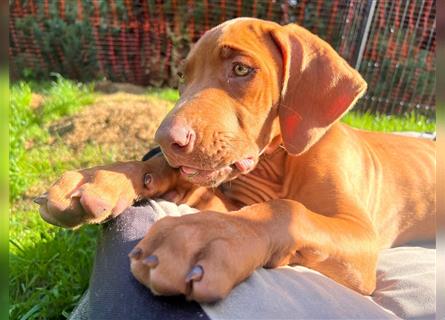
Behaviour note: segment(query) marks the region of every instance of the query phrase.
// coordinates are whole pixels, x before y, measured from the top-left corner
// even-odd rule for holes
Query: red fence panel
[[[367,111],[398,114],[414,110],[435,118],[435,0],[378,1],[374,0],[283,0],[279,1],[251,0],[217,0],[134,0],[10,0],[10,55],[12,79],[29,78],[46,78],[54,71],[67,77],[87,81],[103,78],[115,81],[157,86],[176,86],[176,66],[187,53],[193,43],[208,29],[228,19],[240,16],[253,16],[283,23],[299,23],[329,42],[348,62],[357,67],[369,84],[368,92],[355,108]]]

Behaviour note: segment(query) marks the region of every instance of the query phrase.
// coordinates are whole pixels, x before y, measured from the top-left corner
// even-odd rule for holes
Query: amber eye
[[[183,73],[184,72],[178,71],[177,74],[178,78],[180,83],[184,83],[185,79],[185,77]]]
[[[249,74],[252,70],[253,69],[243,64],[239,63],[235,63],[233,66],[233,72],[236,76],[243,77]]]

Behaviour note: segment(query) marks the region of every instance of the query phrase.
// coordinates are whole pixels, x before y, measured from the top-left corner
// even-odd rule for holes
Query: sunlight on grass
[[[72,114],[79,110],[84,105],[91,104],[94,100],[91,88],[62,78],[63,77],[57,76],[56,81],[53,82],[49,89],[42,91],[45,96],[41,107],[34,110],[30,107],[33,97],[33,91],[28,83],[21,82],[11,87],[10,114],[9,130],[10,134],[10,166],[9,170],[10,180],[10,200],[16,199],[29,187],[30,183],[29,177],[33,170],[29,163],[30,157],[27,150],[34,144],[39,144],[44,145],[48,143],[49,135],[45,127],[50,121]]]
[[[179,98],[179,94],[178,90],[169,88],[150,88],[148,91],[148,96],[153,97],[172,102],[176,102]]]
[[[346,114],[342,119],[343,122],[353,127],[373,131],[393,132],[404,131],[429,132],[434,132],[436,127],[435,121],[431,120],[424,116],[413,113],[401,116],[385,115],[375,115],[367,113],[362,113],[355,111],[353,111]]]
[[[116,157],[111,150],[103,150],[99,147],[91,144],[84,147],[81,152],[76,152],[65,145],[61,139],[54,138],[51,145],[47,126],[51,121],[77,112],[85,105],[94,102],[93,93],[89,87],[59,77],[47,86],[40,86],[39,92],[46,97],[42,105],[34,110],[31,106],[35,86],[23,82],[13,85],[11,89],[9,131],[10,129],[10,202],[11,206],[9,236],[9,295],[10,303],[9,314],[11,319],[59,319],[64,314],[69,314],[88,285],[90,271],[92,267],[95,243],[99,228],[95,226],[84,227],[74,232],[50,226],[40,218],[36,204],[32,203],[30,197],[36,196],[64,171],[113,161]]]
[[[74,155],[73,150],[60,143],[50,146],[42,146],[31,149],[26,156],[28,161],[23,168],[29,187],[26,191],[29,196],[19,201],[14,201],[12,205],[9,234],[10,239],[9,268],[10,316],[14,318],[33,315],[43,319],[59,318],[62,313],[69,314],[88,286],[90,271],[92,267],[96,238],[100,228],[96,226],[83,227],[76,231],[66,230],[49,225],[40,218],[37,205],[31,202],[32,198],[44,191],[52,182],[64,172],[114,161],[116,154],[109,150],[103,150],[99,147],[92,145],[87,145],[81,152]]]
[[[93,90],[93,84],[86,85],[67,80],[59,75],[56,75],[56,79],[50,86],[48,90],[43,91],[43,94],[48,97],[45,101],[40,116],[42,116],[45,122],[60,118],[64,116],[71,115],[78,111],[83,106],[94,103]]]

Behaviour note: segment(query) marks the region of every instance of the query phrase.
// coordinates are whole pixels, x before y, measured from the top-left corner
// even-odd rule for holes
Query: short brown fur
[[[353,129],[337,121],[365,91],[367,83],[328,44],[306,30],[296,25],[282,26],[257,19],[236,19],[216,27],[205,34],[189,55],[184,66],[185,82],[181,88],[181,98],[159,128],[156,139],[161,140],[177,121],[182,121],[196,130],[196,142],[192,152],[175,154],[166,143],[160,143],[164,154],[145,162],[123,163],[66,174],[50,188],[47,197],[40,199],[42,216],[52,223],[72,228],[83,223],[99,222],[117,215],[139,198],[158,195],[199,208],[202,212],[181,217],[162,219],[150,228],[146,236],[137,246],[143,250],[143,257],[156,254],[160,264],[150,269],[141,259],[131,258],[132,271],[136,278],[158,294],[181,294],[198,301],[213,301],[225,297],[235,285],[250,275],[256,268],[298,264],[314,269],[363,294],[371,294],[375,288],[377,257],[381,249],[417,240],[434,239],[435,226],[435,145],[432,141]],[[189,166],[204,170],[216,170],[211,179],[184,178],[175,167]],[[229,76],[233,60],[255,67],[256,72],[247,80]],[[228,165],[246,157],[253,157],[256,166],[248,172],[241,172]],[[204,277],[188,284],[184,278],[195,264],[203,266]],[[153,174],[149,187],[144,186],[144,176],[147,172]]]

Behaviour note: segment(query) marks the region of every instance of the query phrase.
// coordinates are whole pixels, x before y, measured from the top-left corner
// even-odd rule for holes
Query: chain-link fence
[[[176,86],[176,67],[194,42],[208,29],[228,19],[241,16],[252,16],[284,23],[297,22],[326,40],[352,65],[357,68],[368,82],[369,88],[365,97],[361,99],[356,108],[367,111],[397,114],[414,111],[435,118],[435,0],[408,0],[400,1],[380,0],[303,0],[271,1],[257,0],[247,1],[167,0],[10,0],[10,54],[12,78],[46,78],[54,71],[67,77],[87,81],[104,78],[114,81],[156,86]]]

